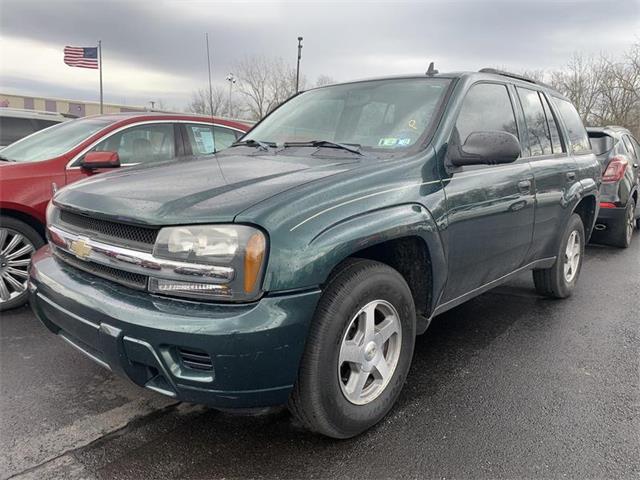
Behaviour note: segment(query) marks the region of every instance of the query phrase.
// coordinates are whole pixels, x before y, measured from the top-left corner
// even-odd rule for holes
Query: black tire
[[[621,218],[611,225],[610,230],[603,241],[610,245],[620,248],[629,248],[635,225],[635,201],[631,198],[630,198],[625,209],[624,218]]]
[[[24,237],[33,245],[34,251],[44,245],[44,240],[36,230],[26,223],[11,217],[0,215],[0,229],[6,234],[18,233]],[[26,288],[23,292],[9,300],[3,301],[0,297],[0,311],[4,311],[24,305],[28,298],[28,292]],[[18,290],[10,286],[5,281],[5,269],[8,265],[2,254],[4,248],[8,245],[8,241],[4,241],[0,248],[0,274],[3,276],[0,279],[6,287],[13,292]]]
[[[361,433],[379,422],[393,406],[403,387],[411,362],[415,341],[415,308],[411,292],[403,277],[395,270],[385,264],[363,259],[349,259],[330,279],[316,309],[299,370],[298,377],[290,398],[288,406],[293,415],[309,430],[335,438],[349,438]],[[366,305],[375,300],[385,300],[397,310],[401,327],[400,351],[395,369],[388,382],[378,395],[367,404],[357,405],[349,401],[343,392],[338,373],[340,347],[354,316]]]
[[[533,270],[533,276],[535,287],[538,293],[542,295],[554,298],[567,298],[572,294],[580,274],[584,255],[585,237],[584,226],[580,216],[576,214],[572,214],[563,234],[558,248],[556,261],[552,267],[545,269],[537,269]],[[573,232],[576,232],[580,242],[579,247],[579,255],[578,264],[571,280],[567,280],[564,270],[565,264],[567,244]]]

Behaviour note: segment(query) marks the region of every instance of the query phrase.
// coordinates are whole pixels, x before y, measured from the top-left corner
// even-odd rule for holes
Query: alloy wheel
[[[631,207],[627,209],[627,216],[625,224],[626,232],[626,243],[629,244],[631,240],[635,226],[635,208]]]
[[[581,250],[581,242],[579,232],[575,230],[571,232],[567,241],[564,258],[564,274],[566,282],[570,283],[575,277],[580,264]]]
[[[31,256],[35,249],[31,241],[25,236],[14,230],[6,228],[0,228],[0,304],[6,303],[21,295],[26,291],[28,279],[28,271],[31,259]]]
[[[338,379],[343,394],[348,401],[357,405],[364,405],[373,401],[384,391],[392,377],[397,366],[400,355],[402,340],[402,329],[398,312],[389,302],[382,300],[375,300],[364,306],[351,320],[342,339],[340,347],[338,365]]]

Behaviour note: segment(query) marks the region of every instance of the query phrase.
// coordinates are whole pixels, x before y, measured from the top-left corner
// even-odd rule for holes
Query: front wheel
[[[0,216],[0,311],[4,311],[24,304],[27,300],[27,291],[28,273],[31,257],[35,250],[44,244],[43,240],[33,228],[25,223],[11,217]]]
[[[379,422],[393,406],[403,386],[411,362],[415,340],[415,308],[411,292],[403,277],[395,270],[382,263],[361,259],[348,260],[327,285],[316,310],[299,371],[298,377],[289,401],[289,408],[295,417],[308,429],[335,438],[347,438],[357,435]]]
[[[577,283],[581,268],[584,254],[585,236],[583,223],[580,216],[572,213],[561,239],[556,260],[552,267],[545,269],[533,269],[533,276],[535,287],[538,293],[552,298],[565,298],[571,295]]]

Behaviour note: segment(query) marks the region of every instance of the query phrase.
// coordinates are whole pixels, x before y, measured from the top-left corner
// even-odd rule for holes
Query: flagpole
[[[103,88],[102,67],[102,57],[101,44],[101,40],[99,40],[98,43],[99,68],[100,90],[100,114],[103,114]]]

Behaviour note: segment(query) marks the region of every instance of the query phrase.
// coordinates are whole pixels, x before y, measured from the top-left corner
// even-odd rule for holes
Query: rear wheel
[[[636,224],[635,215],[635,201],[631,198],[630,198],[625,209],[624,218],[622,218],[612,225],[609,235],[609,243],[614,246],[621,248],[628,248],[630,244]]]
[[[355,259],[347,262],[337,275],[330,280],[316,310],[299,371],[298,377],[289,401],[289,408],[295,417],[308,429],[335,438],[347,438],[357,435],[380,421],[393,406],[403,386],[411,361],[415,339],[415,309],[410,289],[401,275],[387,265],[369,260]]]
[[[0,216],[0,311],[4,311],[24,304],[27,299],[27,294],[28,271],[32,255],[36,249],[44,244],[43,240],[37,232],[29,225],[12,217]]]
[[[556,260],[552,267],[545,269],[533,269],[533,277],[536,290],[543,295],[555,298],[565,298],[570,296],[577,282],[581,268],[584,253],[585,237],[584,228],[580,215],[572,214],[562,236]]]

